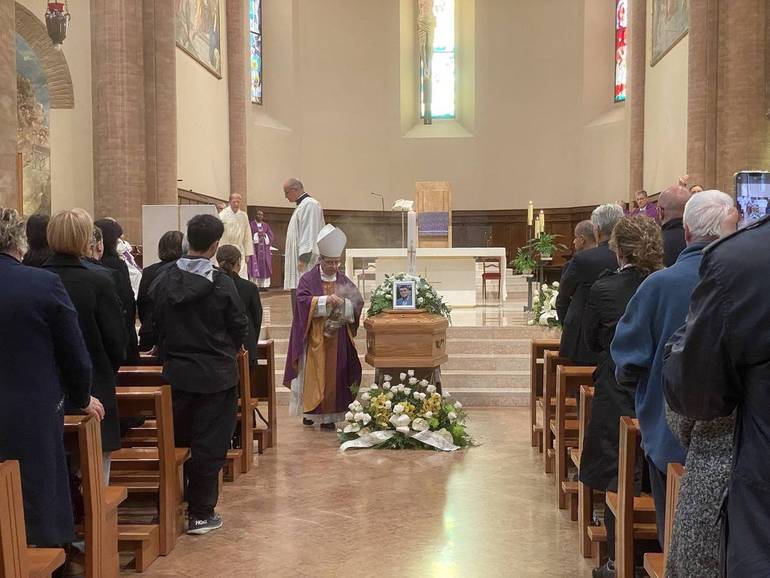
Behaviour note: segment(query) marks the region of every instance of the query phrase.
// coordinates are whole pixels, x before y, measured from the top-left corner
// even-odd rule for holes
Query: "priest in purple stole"
[[[248,273],[249,277],[258,287],[265,288],[269,288],[271,283],[272,263],[271,247],[273,240],[273,234],[268,223],[264,222],[264,215],[261,210],[256,213],[256,219],[250,222],[254,248],[254,255],[248,256]]]
[[[331,225],[326,225],[320,232],[317,240],[320,256],[320,262],[302,276],[297,287],[296,302],[283,384],[291,389],[290,414],[303,416],[303,425],[321,424],[323,429],[333,429],[336,422],[342,421],[353,398],[351,386],[360,384],[362,370],[354,342],[363,306],[363,299],[355,284],[338,270],[346,241],[345,233]]]

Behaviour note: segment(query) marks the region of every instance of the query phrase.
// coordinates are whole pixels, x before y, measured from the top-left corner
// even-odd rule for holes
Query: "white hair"
[[[599,230],[603,237],[609,238],[616,224],[624,215],[623,210],[618,204],[602,204],[593,211],[590,219],[592,223]]]
[[[683,221],[694,241],[695,240],[711,240],[719,238],[722,234],[722,227],[731,210],[735,208],[735,204],[732,198],[725,193],[717,190],[709,190],[693,195],[688,201],[684,209]]]

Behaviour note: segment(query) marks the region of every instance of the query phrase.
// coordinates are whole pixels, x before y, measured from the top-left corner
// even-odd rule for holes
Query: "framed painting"
[[[651,66],[655,65],[687,34],[689,27],[689,0],[653,0],[652,27],[652,43]]]
[[[221,32],[221,23],[220,0],[176,0],[176,45],[188,54],[218,78],[222,79]]]

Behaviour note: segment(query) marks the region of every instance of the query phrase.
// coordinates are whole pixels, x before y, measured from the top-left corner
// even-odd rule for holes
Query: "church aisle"
[[[169,557],[158,559],[144,576],[148,578],[330,577],[363,575],[390,577],[590,577],[590,561],[583,560],[578,553],[576,523],[570,522],[567,512],[555,509],[555,485],[542,474],[541,456],[528,445],[528,408],[471,409],[470,432],[483,444],[466,452],[444,455],[423,451],[362,451],[340,455],[335,435],[302,427],[296,418],[280,415],[278,448],[259,456],[256,468],[226,489],[219,509],[225,524],[222,529],[203,537],[183,536]]]

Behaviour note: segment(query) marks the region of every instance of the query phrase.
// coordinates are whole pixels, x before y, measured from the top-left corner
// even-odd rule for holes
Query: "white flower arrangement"
[[[393,275],[386,275],[384,282],[373,291],[371,298],[371,303],[367,313],[367,317],[372,317],[393,308],[393,287],[395,282],[402,281],[414,281],[416,290],[416,302],[419,308],[433,314],[441,315],[451,321],[451,309],[442,296],[438,294],[425,278],[419,276],[400,273]]]
[[[559,322],[555,306],[558,295],[559,285],[558,281],[553,283],[541,285],[540,290],[537,295],[533,298],[533,305],[532,309],[533,317],[528,323],[530,325],[536,325],[552,327],[560,327],[561,323]]]

